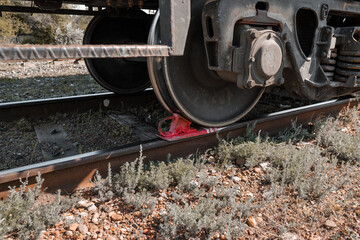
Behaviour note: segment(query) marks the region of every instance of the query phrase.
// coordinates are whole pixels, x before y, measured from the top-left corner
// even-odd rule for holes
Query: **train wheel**
[[[85,59],[86,66],[94,79],[105,88],[116,93],[125,94],[133,94],[142,91],[151,85],[148,76],[146,58],[119,58],[117,59]],[[146,44],[150,27],[151,21],[150,22],[144,18],[128,18],[101,16],[95,16],[89,24],[85,32],[83,44]],[[135,16],[147,15],[140,11],[137,11]]]
[[[170,112],[176,112],[177,108],[171,97],[166,85],[163,66],[164,64],[164,58],[158,57],[149,57],[148,60],[148,69],[151,83],[153,87],[155,93],[158,99],[165,109]],[[161,44],[160,39],[160,34],[158,24],[160,14],[159,10],[155,16],[155,17],[152,25],[150,31],[149,35],[148,44],[152,45],[156,45]]]
[[[149,72],[153,71],[156,74],[150,74],[150,78],[154,89],[159,89],[156,93],[161,102],[172,112],[178,111],[184,116],[193,122],[204,126],[215,127],[224,126],[235,122],[239,120],[253,108],[263,93],[265,88],[240,89],[233,83],[222,80],[215,72],[208,69],[206,59],[206,55],[202,33],[201,12],[203,7],[204,1],[193,1],[191,21],[186,44],[184,55],[179,57],[169,57],[154,61],[149,66]],[[156,32],[158,28],[158,18],[154,18],[153,27],[150,32],[150,38],[149,42],[156,43],[160,41],[159,36]]]

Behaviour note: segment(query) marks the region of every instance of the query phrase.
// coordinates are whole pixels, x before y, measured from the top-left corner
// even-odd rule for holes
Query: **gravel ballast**
[[[39,99],[58,97],[79,95],[108,92],[108,91],[100,86],[88,73],[84,61],[81,61],[74,63],[74,61],[60,61],[54,62],[49,62],[0,62],[0,103]]]

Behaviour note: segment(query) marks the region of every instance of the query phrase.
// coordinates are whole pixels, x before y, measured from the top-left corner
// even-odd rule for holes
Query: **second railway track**
[[[109,163],[114,171],[118,170],[121,165],[138,157],[141,145],[147,161],[159,161],[166,160],[168,154],[175,158],[185,156],[197,152],[202,152],[217,145],[218,141],[217,133],[213,133],[193,138],[172,142],[167,142],[156,137],[138,143],[111,149],[92,152],[54,160],[7,170],[0,171],[0,198],[6,197],[8,186],[15,186],[19,185],[19,178],[29,178],[30,187],[36,183],[35,177],[40,173],[45,180],[44,186],[50,192],[60,189],[69,192],[74,190],[92,186],[91,179],[97,170],[101,173],[106,173]],[[296,120],[298,124],[304,124],[321,115],[326,115],[337,113],[342,109],[347,106],[351,107],[359,104],[359,98],[350,98],[346,99],[329,101],[291,109],[269,114],[253,120],[237,123],[229,126],[221,130],[218,134],[221,138],[233,138],[245,133],[248,125],[256,124],[255,131],[261,130],[270,134],[273,134],[285,128],[291,126],[292,121]],[[99,96],[94,98],[93,106],[101,106],[104,100]],[[153,97],[151,92],[145,92],[142,100]],[[112,102],[109,98],[116,96],[103,94],[104,98]],[[15,113],[12,117],[18,118]],[[38,114],[46,114],[46,111]]]

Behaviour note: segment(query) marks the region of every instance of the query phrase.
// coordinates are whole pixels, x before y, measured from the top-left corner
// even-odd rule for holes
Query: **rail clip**
[[[173,114],[173,115],[164,119],[161,120],[158,125],[159,137],[167,141],[174,141],[189,138],[212,133],[219,131],[224,128],[202,128],[198,129],[190,127],[191,123],[191,122],[187,120],[178,114],[174,113]],[[170,127],[168,131],[164,132],[162,131],[162,127],[165,122],[166,121],[171,121]]]

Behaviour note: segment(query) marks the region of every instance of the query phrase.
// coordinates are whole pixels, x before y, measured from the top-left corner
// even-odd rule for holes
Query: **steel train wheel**
[[[155,61],[149,64],[149,72],[153,72],[150,76],[151,81],[161,102],[172,112],[178,111],[184,116],[193,122],[203,126],[215,127],[224,126],[235,122],[239,120],[253,108],[263,93],[265,88],[240,89],[233,83],[225,81],[219,78],[215,72],[208,69],[204,44],[202,33],[201,16],[204,1],[193,1],[192,6],[192,13],[190,26],[184,55],[179,57],[170,57]],[[158,28],[158,18],[154,19],[153,27],[150,32],[150,43],[160,43],[159,36],[156,32]]]
[[[165,81],[163,65],[164,65],[164,58],[158,57],[149,57],[148,60],[148,69],[151,83],[153,87],[155,93],[158,99],[165,109],[170,112],[176,112],[177,108],[170,95],[167,88]],[[148,44],[153,45],[161,44],[160,39],[160,34],[159,30],[158,23],[160,12],[158,11],[155,16],[153,23],[151,27],[149,35]]]
[[[125,94],[132,94],[143,91],[145,89],[150,86],[150,84],[147,69],[146,59],[142,58],[132,59],[119,58],[117,59],[85,59],[86,66],[94,79],[105,88],[116,93]],[[92,19],[85,32],[83,44],[146,44],[150,26],[150,22],[140,18],[126,18],[102,16],[97,16]],[[139,11],[135,14],[146,14]]]

